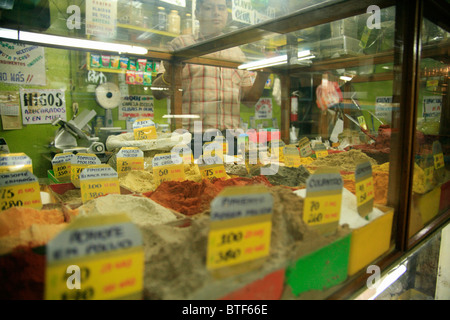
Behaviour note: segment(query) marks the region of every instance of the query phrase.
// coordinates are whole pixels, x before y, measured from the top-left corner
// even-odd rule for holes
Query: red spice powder
[[[45,269],[46,263],[46,256],[36,253],[29,247],[17,247],[10,254],[0,257],[0,282],[1,286],[0,293],[0,300],[43,300],[44,296]]]
[[[162,183],[155,190],[142,194],[145,196],[164,206],[186,215],[191,216],[202,212],[209,209],[210,203],[225,187],[232,186],[241,186],[255,184],[263,184],[267,186],[272,186],[265,176],[256,176],[251,178],[246,178],[240,177],[228,179],[222,179],[202,180],[202,182],[196,182],[188,180],[182,181],[166,181]]]

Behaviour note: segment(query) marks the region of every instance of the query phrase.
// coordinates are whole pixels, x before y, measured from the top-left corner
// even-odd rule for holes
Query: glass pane
[[[411,204],[411,216],[409,228],[410,238],[450,207],[449,196],[450,181],[449,168],[450,146],[450,132],[448,128],[450,120],[450,111],[448,91],[450,66],[446,53],[450,44],[449,33],[425,18],[422,27],[422,46],[420,66],[420,77],[418,101],[416,109],[417,117],[415,156],[413,187],[413,198]]]

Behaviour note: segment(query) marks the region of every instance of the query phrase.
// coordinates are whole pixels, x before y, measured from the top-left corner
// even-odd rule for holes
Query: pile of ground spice
[[[145,170],[132,170],[123,175],[119,176],[119,184],[124,187],[131,191],[140,193],[154,190],[156,186],[155,185],[153,179],[153,173],[149,171]]]
[[[0,281],[1,285],[0,296],[0,300],[42,300],[44,297],[44,291],[46,256],[43,254],[35,253],[31,248],[26,246],[24,247],[16,247],[12,253],[0,257]]]
[[[333,153],[323,158],[318,159],[313,162],[306,167],[308,168],[315,169],[319,167],[329,166],[334,167],[339,167],[341,171],[347,171],[354,172],[357,164],[363,161],[369,161],[373,167],[378,164],[374,159],[370,157],[360,150],[355,150],[353,149],[345,152]]]
[[[0,237],[8,236],[20,233],[20,231],[24,230],[35,224],[60,224],[65,222],[65,217],[63,211],[58,209],[42,210],[25,207],[13,207],[0,212]]]
[[[85,216],[104,215],[119,214],[126,213],[130,220],[138,226],[149,225],[147,224],[154,225],[170,222],[178,219],[178,216],[170,210],[162,206],[149,198],[141,196],[133,195],[108,194],[108,195],[96,198],[89,201],[79,208],[79,214]]]
[[[305,185],[307,178],[310,176],[310,172],[302,165],[298,167],[275,166],[271,164],[260,167],[252,167],[250,170],[250,174],[253,176],[257,176],[261,175],[261,168],[270,172],[264,175],[267,179],[272,185],[282,185],[292,187],[301,187]]]
[[[209,210],[210,204],[213,198],[227,186],[239,186],[257,184],[271,185],[267,179],[261,176],[249,178],[239,177],[228,179],[216,179],[208,180],[204,179],[200,182],[196,182],[187,180],[183,181],[166,181],[160,184],[155,191],[143,193],[143,195],[166,207],[188,216],[192,216]]]
[[[339,229],[336,234],[328,237],[321,236],[307,226],[304,222],[302,217],[303,199],[292,192],[289,188],[280,186],[268,188],[274,199],[272,216],[271,247],[269,255],[261,266],[246,273],[220,279],[215,279],[205,264],[210,220],[208,215],[202,215],[197,219],[193,219],[190,226],[181,228],[168,225],[148,226],[143,229],[143,236],[145,256],[144,291],[144,299],[168,300],[179,299],[220,299],[229,293],[257,280],[274,271],[285,267],[297,258],[308,254],[336,240],[349,232],[348,230]]]

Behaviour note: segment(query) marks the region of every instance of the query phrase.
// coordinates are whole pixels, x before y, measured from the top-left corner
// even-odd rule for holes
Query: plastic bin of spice
[[[413,193],[413,199],[412,210],[419,214],[422,218],[422,222],[424,225],[431,221],[434,217],[438,214],[439,210],[441,194],[441,186],[438,186],[428,192],[423,194]]]
[[[62,183],[58,184],[53,184],[49,185],[49,188],[52,194],[57,200],[58,202],[71,208],[71,209],[75,209],[82,205],[81,193],[80,189],[76,188],[74,184],[72,183]],[[80,195],[79,198],[76,198],[70,201],[66,199],[64,199],[63,195],[70,190],[79,191],[80,191]],[[120,187],[120,194],[133,194],[133,192],[121,186]]]
[[[284,286],[285,274],[285,268],[273,272],[267,275],[261,279],[255,281],[247,285],[240,289],[230,293],[220,299],[221,300],[279,300],[282,294]]]
[[[350,248],[348,272],[349,276],[354,275],[389,250],[394,210],[392,208],[379,205],[373,206],[383,212],[383,215],[376,218],[368,224],[352,231],[352,236]]]
[[[285,276],[287,285],[291,288],[293,294],[297,296],[302,293],[312,290],[323,290],[339,284],[347,279],[351,237],[351,233],[348,234],[321,248],[307,255],[302,257],[286,268],[286,272]]]

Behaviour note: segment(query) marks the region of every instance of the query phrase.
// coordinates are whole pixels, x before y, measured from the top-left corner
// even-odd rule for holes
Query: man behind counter
[[[212,137],[222,134],[226,137],[229,145],[229,154],[236,154],[237,145],[236,140],[237,131],[227,129],[239,129],[241,102],[252,109],[260,97],[270,73],[258,72],[253,84],[250,74],[247,70],[239,70],[235,69],[202,65],[186,64],[182,70],[182,87],[183,91],[182,106],[182,114],[199,115],[200,119],[182,119],[183,128],[194,134],[195,138],[199,139],[198,131],[194,131],[194,121],[202,121],[202,131],[206,133],[203,138],[203,142],[211,141]],[[173,51],[222,34],[228,19],[226,0],[197,0],[196,17],[199,22],[199,30],[198,35],[183,35],[176,38],[169,43],[169,49]],[[245,62],[245,56],[239,47],[235,47],[206,55],[204,57],[220,60]],[[157,77],[153,82],[152,87],[170,87],[171,83],[172,69],[171,64],[165,61],[160,66]],[[167,97],[167,90],[152,90],[153,96],[159,100]],[[194,157],[199,157],[199,151],[193,148]]]

